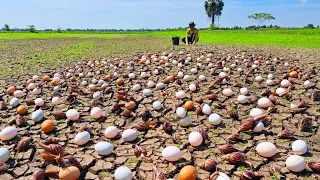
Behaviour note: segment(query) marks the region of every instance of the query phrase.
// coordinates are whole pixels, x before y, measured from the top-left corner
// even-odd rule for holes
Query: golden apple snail
[[[286,165],[289,170],[293,172],[299,172],[303,171],[306,167],[306,162],[304,158],[304,157],[297,155],[290,155],[286,160]]]
[[[113,149],[113,148],[112,144],[111,144],[107,142],[101,141],[102,142],[98,142],[95,146],[95,150],[99,155],[106,156],[112,153]]]
[[[107,138],[111,139],[115,138],[118,134],[119,131],[117,127],[113,126],[110,126],[105,129],[104,134]]]
[[[269,158],[270,157],[274,156],[277,152],[277,148],[276,147],[273,143],[269,142],[262,142],[258,144],[256,148],[257,153],[262,156],[265,157]]]
[[[180,149],[175,146],[170,146],[166,147],[166,148],[162,150],[162,155],[164,159],[170,162],[174,162],[179,160],[181,158],[181,154]]]
[[[115,180],[130,180],[134,177],[133,176],[132,172],[128,167],[122,166],[116,169],[114,174]]]

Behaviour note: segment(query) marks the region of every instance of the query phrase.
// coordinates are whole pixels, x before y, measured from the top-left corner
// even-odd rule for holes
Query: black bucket
[[[176,36],[177,37],[172,37],[172,41],[173,45],[179,45],[180,37]]]

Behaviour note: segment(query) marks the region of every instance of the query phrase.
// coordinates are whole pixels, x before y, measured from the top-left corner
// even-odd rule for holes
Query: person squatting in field
[[[196,24],[194,22],[190,22],[189,25],[189,27],[186,32],[186,37],[182,38],[182,42],[183,42],[187,45],[191,44],[195,45],[199,40],[199,35],[198,37],[199,30],[196,28],[195,27]]]

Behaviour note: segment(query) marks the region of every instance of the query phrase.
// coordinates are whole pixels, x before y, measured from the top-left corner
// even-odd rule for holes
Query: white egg
[[[258,102],[258,106],[262,108],[267,108],[271,106],[272,104],[272,102],[268,99],[269,98],[263,97],[259,99]]]
[[[227,88],[228,89],[224,89],[222,93],[224,93],[222,94],[228,97],[233,95],[234,93],[231,89]]]
[[[219,125],[221,123],[222,119],[220,115],[215,113],[211,114],[210,115],[208,119],[209,119],[209,123],[213,125]]]
[[[270,86],[274,85],[274,81],[270,79],[267,79],[266,82],[267,85]]]
[[[37,75],[35,75],[31,78],[35,81],[39,80],[40,77]]]
[[[308,80],[307,79],[304,83],[304,86],[307,88],[313,87],[315,84],[316,83],[313,83]]]
[[[87,143],[90,139],[90,133],[86,131],[84,131],[79,133],[75,136],[74,140],[77,145],[83,145]]]
[[[268,74],[268,79],[273,79],[274,77],[274,75],[272,74]]]
[[[286,92],[286,89],[282,88],[277,88],[276,91],[277,94],[280,95]]]
[[[176,92],[176,96],[178,99],[182,99],[185,98],[185,92],[183,91],[180,91]]]
[[[292,145],[292,151],[296,152],[300,154],[304,154],[306,153],[308,149],[308,145],[302,140],[297,140],[293,142]]]
[[[91,109],[90,114],[93,118],[97,119],[101,117],[102,115],[102,109],[99,107],[95,107]]]
[[[34,83],[30,83],[27,87],[27,89],[32,90],[35,88],[36,88],[36,84]]]
[[[133,176],[132,171],[127,167],[124,166],[120,167],[116,169],[114,174],[115,178],[115,180],[132,180]]]
[[[40,98],[36,98],[34,101],[35,105],[38,106],[43,106],[44,104],[44,100]]]
[[[96,92],[94,92],[93,95],[93,99],[95,100],[99,100],[101,97],[102,99],[103,93],[99,91]]]
[[[191,84],[190,83],[189,88],[192,92],[197,90],[197,88],[195,84]]]
[[[144,89],[143,92],[144,95],[147,96],[151,96],[152,94],[152,90],[148,89]]]
[[[157,83],[156,86],[157,89],[163,89],[165,85],[164,83]]]
[[[199,78],[202,82],[203,81],[206,79],[206,76],[204,75],[200,75]]]
[[[186,82],[191,81],[191,76],[189,75],[185,75],[183,78],[183,80],[188,81]]]
[[[79,119],[80,115],[76,109],[71,109],[67,111],[66,114],[68,120],[75,121]]]
[[[52,103],[53,105],[57,105],[60,104],[60,98],[58,97],[53,97],[52,99]]]
[[[198,132],[194,131],[195,132],[191,132],[188,137],[188,140],[191,145],[195,147],[200,146],[202,144],[203,140],[203,139],[202,135]]]
[[[170,162],[174,162],[179,160],[181,158],[181,154],[180,149],[175,146],[170,146],[166,147],[164,150],[163,148],[162,155],[164,159]]]
[[[130,142],[136,140],[137,136],[138,138],[138,132],[136,130],[130,129],[126,129],[128,130],[123,131],[122,135],[122,139],[123,139],[128,142]]]
[[[92,79],[92,83],[95,84],[97,84],[98,80],[96,79]]]
[[[259,132],[263,131],[264,127],[264,123],[260,121],[256,124],[256,125],[252,131],[255,132]]]
[[[219,172],[219,174],[215,180],[230,180],[230,179],[225,173]]]
[[[128,75],[130,79],[134,79],[135,78],[135,74],[133,73],[129,73],[129,75]]]
[[[239,95],[237,98],[237,99],[240,104],[244,104],[249,102],[248,98],[244,95]]]
[[[219,76],[223,78],[227,76],[228,75],[224,72],[220,72]]]
[[[180,68],[184,65],[182,63],[178,63],[178,67]]]
[[[17,134],[17,129],[15,127],[11,126],[7,127],[1,130],[0,135],[0,139],[3,140],[10,140],[14,138]]]
[[[257,82],[261,82],[263,80],[262,76],[256,76],[255,79]]]
[[[230,67],[232,68],[236,68],[236,64],[231,64]]]
[[[156,87],[154,86],[156,85],[155,82],[151,81],[147,83],[147,86],[150,88]]]
[[[299,172],[303,171],[306,167],[306,162],[304,158],[304,157],[297,155],[290,155],[286,160],[286,165],[289,170],[293,172]]]
[[[182,71],[179,71],[177,75],[179,79],[180,78],[183,78],[184,74]]]
[[[81,85],[84,86],[88,85],[88,82],[87,81],[83,81],[82,80]]]
[[[155,101],[155,103],[154,101],[152,105],[155,110],[159,110],[163,107],[162,106],[161,102],[157,101]]]
[[[207,115],[211,114],[211,108],[208,104],[204,104],[203,109],[202,107],[202,112]]]
[[[9,151],[7,148],[0,148],[0,162],[4,162],[4,163],[9,160],[10,156]]]
[[[181,107],[178,107],[176,110],[176,112],[177,116],[182,118],[186,116],[186,112],[187,113],[185,109]]]
[[[285,87],[289,87],[291,85],[290,81],[286,80],[282,80],[281,82],[281,86],[287,88]]]
[[[247,95],[248,93],[248,89],[244,87],[240,89],[240,94],[243,95]]]
[[[111,139],[115,138],[118,134],[119,131],[117,127],[113,126],[110,126],[105,129],[104,134],[107,138]]]
[[[44,116],[44,112],[40,109],[35,111],[34,111],[31,116],[31,119],[36,122],[38,122],[42,120]]]
[[[264,157],[270,157],[274,156],[277,152],[277,148],[276,147],[273,143],[269,142],[262,142],[257,145],[256,150],[258,154]]]
[[[139,84],[135,84],[135,86],[134,84],[132,89],[135,91],[137,91],[141,89],[141,85]]]
[[[112,153],[113,149],[113,148],[112,144],[111,144],[107,142],[101,141],[103,142],[98,142],[95,146],[95,150],[99,155],[106,156]]]
[[[242,72],[242,68],[238,68],[237,70],[238,72]]]
[[[10,103],[10,106],[14,107],[18,106],[19,102],[19,99],[15,97],[11,99],[9,105]]]
[[[15,96],[13,97],[20,98],[24,96],[24,92],[20,90],[15,90],[17,91],[14,91],[13,95]]]
[[[192,118],[188,116],[186,117],[185,117],[179,120],[178,123],[180,126],[185,127],[190,126],[192,123]]]
[[[250,112],[250,116],[253,117],[255,117],[260,116],[264,114],[263,110],[262,110],[258,108],[253,108]]]
[[[141,72],[141,77],[143,78],[147,77],[147,73],[145,72]]]
[[[197,69],[196,68],[192,68],[191,70],[190,68],[190,72],[193,74],[196,74],[197,73]]]
[[[32,92],[34,93],[32,94],[39,95],[41,92],[41,88],[36,88],[35,89],[34,88]]]
[[[289,66],[289,63],[287,62],[284,63],[285,66]]]

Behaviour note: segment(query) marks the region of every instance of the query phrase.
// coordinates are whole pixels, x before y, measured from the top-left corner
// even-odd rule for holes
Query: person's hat
[[[189,25],[189,27],[194,27],[196,24],[194,22],[190,22]]]

